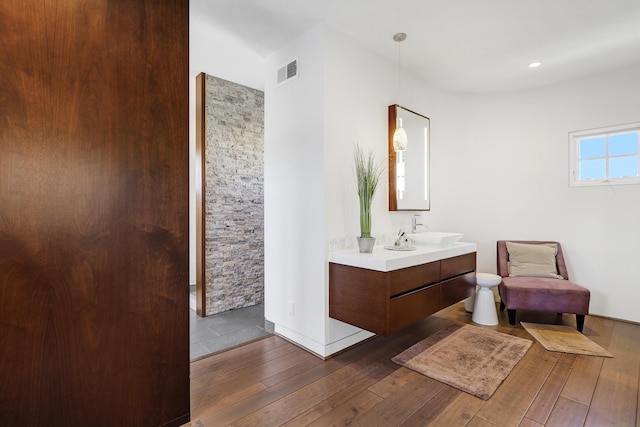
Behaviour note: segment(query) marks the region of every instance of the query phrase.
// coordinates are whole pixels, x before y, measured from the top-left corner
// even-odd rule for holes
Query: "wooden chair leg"
[[[510,326],[511,325],[515,325],[516,310],[514,309],[507,309],[508,317]]]
[[[582,333],[583,331],[585,316],[586,315],[580,315],[576,314],[576,318],[577,330]]]

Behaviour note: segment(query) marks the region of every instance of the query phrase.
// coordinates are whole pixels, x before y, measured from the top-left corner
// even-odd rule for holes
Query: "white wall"
[[[325,105],[324,175],[326,204],[323,208],[327,226],[322,244],[326,243],[325,250],[331,249],[332,241],[352,246],[356,245],[356,237],[360,235],[359,208],[353,158],[354,143],[358,143],[365,152],[373,150],[378,160],[386,163],[387,154],[386,126],[388,101],[392,99],[388,81],[391,71],[391,66],[338,31],[327,28],[327,47]],[[328,317],[328,261],[324,256],[322,260],[325,266],[322,284],[324,291],[323,297],[327,308],[323,314],[325,322],[325,353],[330,354],[356,342],[374,335]],[[380,236],[380,215],[386,215],[386,174],[382,179],[372,206],[372,237]]]
[[[189,115],[190,119],[190,208],[190,283],[194,285],[196,280],[195,261],[195,225],[196,221],[195,202],[195,78],[201,72],[259,90],[264,90],[264,58],[249,49],[234,37],[218,29],[203,17],[190,12],[189,37],[189,69],[190,83],[189,87],[190,105]]]
[[[636,242],[640,241],[640,186],[569,189],[568,184],[568,131],[639,121],[640,65],[572,82],[524,92],[474,96],[441,92],[428,86],[414,76],[403,75],[403,89],[398,102],[397,90],[397,64],[389,63],[337,31],[321,25],[289,43],[265,61],[263,79],[265,94],[265,316],[276,324],[276,331],[323,356],[369,335],[328,317],[326,251],[333,247],[354,246],[359,231],[357,198],[352,163],[352,146],[354,139],[386,160],[387,105],[397,102],[431,118],[431,211],[422,214],[431,230],[465,232],[465,240],[478,243],[478,271],[495,272],[495,242],[499,239],[556,239],[562,242],[572,279],[592,290],[591,313],[640,322],[634,302],[640,298],[634,265],[639,253]],[[401,227],[408,227],[413,212],[388,212],[386,179],[373,201],[372,234],[384,241]],[[275,89],[275,69],[295,57],[299,58],[300,78]],[[248,53],[221,46],[215,57],[233,56],[233,62],[254,58]],[[215,61],[215,66],[202,71],[247,85],[234,76],[220,73],[232,70]],[[295,302],[295,315],[288,315],[289,301]]]
[[[432,212],[425,215],[432,229],[445,229],[465,232],[465,240],[478,242],[478,266],[481,271],[495,272],[495,241],[499,239],[555,239],[561,242],[567,259],[571,279],[591,290],[591,313],[634,321],[640,321],[635,302],[640,300],[640,285],[635,268],[640,252],[640,186],[569,188],[568,132],[597,127],[640,121],[640,65],[583,79],[535,90],[489,96],[468,96],[461,99],[457,126],[450,127],[446,139],[432,138],[432,164],[433,197]],[[434,127],[439,125],[437,121],[431,120]]]
[[[456,109],[449,99],[442,93],[425,85],[413,76],[403,75],[402,93],[398,93],[398,67],[365,48],[339,31],[329,28],[327,39],[327,49],[325,103],[325,195],[326,199],[325,214],[327,221],[327,250],[343,247],[355,247],[360,232],[359,221],[359,208],[353,160],[353,145],[356,140],[365,151],[374,150],[377,159],[386,165],[388,157],[388,106],[399,102],[405,107],[420,112],[427,112],[439,120],[452,122]],[[387,170],[386,166],[383,178],[374,198],[372,208],[372,236],[378,239],[377,243],[391,240],[400,228],[409,229],[413,212],[388,212],[388,187]],[[352,339],[367,337],[361,334],[355,335],[359,329],[329,318],[326,312],[327,326],[326,344],[328,353],[339,350]],[[325,289],[328,297],[328,278],[325,274]]]
[[[323,354],[325,313],[324,292],[324,249],[323,240],[325,224],[324,213],[324,147],[324,92],[325,35],[323,26],[318,26],[285,46],[267,59],[265,79],[265,262],[265,317],[275,324],[275,331],[290,338],[319,354]],[[298,57],[299,77],[276,88],[276,69]],[[289,302],[295,305],[294,312],[289,314]]]
[[[266,65],[265,108],[265,315],[275,326],[277,332],[324,356],[335,352],[372,335],[366,332],[328,317],[328,275],[327,250],[337,247],[355,246],[359,228],[358,200],[353,169],[353,145],[356,140],[365,150],[374,149],[378,160],[387,163],[387,106],[398,101],[397,76],[397,64],[390,63],[334,29],[320,25],[310,32],[293,41],[269,58]],[[457,110],[443,93],[427,88],[412,76],[404,76],[403,81],[407,82],[406,106],[417,111],[431,111],[445,122],[452,122]],[[386,174],[374,200],[372,219],[372,234],[380,239],[391,238],[399,227],[409,227],[412,212],[388,212]],[[276,68],[295,57],[299,58],[299,78],[277,89],[271,77]],[[295,302],[295,316],[288,315],[288,301]]]

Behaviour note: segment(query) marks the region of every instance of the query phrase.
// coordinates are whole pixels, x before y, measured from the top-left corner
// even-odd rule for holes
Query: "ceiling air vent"
[[[298,77],[298,60],[297,58],[277,69],[277,86],[279,86]]]

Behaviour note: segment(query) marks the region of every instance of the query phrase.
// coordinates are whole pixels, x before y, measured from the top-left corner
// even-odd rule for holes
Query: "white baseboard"
[[[369,338],[376,335],[368,331],[361,330],[340,340],[326,344],[322,344],[303,335],[297,332],[275,323],[274,332],[279,335],[305,349],[321,358],[326,359],[339,352]]]

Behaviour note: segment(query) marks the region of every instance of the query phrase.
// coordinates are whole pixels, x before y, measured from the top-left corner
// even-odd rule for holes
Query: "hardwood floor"
[[[274,335],[253,343],[191,363],[191,422],[185,426],[202,427],[229,425],[240,426],[330,426],[337,425],[386,426],[568,426],[632,426],[640,424],[639,406],[640,352],[640,325],[591,316],[586,318],[584,334],[616,356],[612,359],[548,352],[519,325],[510,328],[505,313],[499,313],[500,325],[491,329],[533,340],[534,344],[491,398],[485,401],[395,364],[391,358],[429,335],[453,322],[472,323],[463,305],[459,303],[389,337],[377,337],[325,361]],[[516,320],[543,323],[559,323],[556,314],[521,312]],[[564,315],[561,321],[575,327],[575,316]]]

